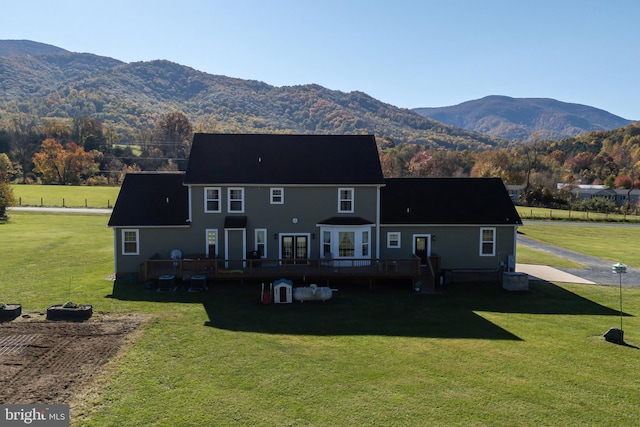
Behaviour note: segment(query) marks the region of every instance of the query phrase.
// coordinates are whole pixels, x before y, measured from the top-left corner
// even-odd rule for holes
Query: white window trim
[[[354,188],[338,188],[338,213],[353,213],[355,208],[355,193]],[[351,196],[351,198],[349,199],[351,207],[349,210],[343,210],[341,207],[343,199],[342,200],[341,197],[341,193],[344,191],[349,191]]]
[[[229,187],[227,190],[227,213],[244,213],[245,209],[245,192],[243,187]],[[231,191],[239,190],[241,193],[241,199],[231,199]],[[242,207],[238,210],[232,210],[231,207],[232,202],[236,202],[240,201]]]
[[[208,257],[212,258],[216,258],[218,257],[219,249],[219,237],[218,229],[206,229],[205,232],[205,253]],[[216,253],[212,256],[209,252],[209,233],[212,233],[210,232],[214,232],[216,236]]]
[[[479,252],[479,256],[495,256],[496,246],[496,228],[492,227],[481,227],[480,230],[479,240],[480,240]],[[483,253],[483,244],[485,243],[489,243],[489,241],[484,242],[483,237],[483,235],[485,230],[489,230],[492,231],[493,239],[491,240],[492,248],[492,252],[490,253]]]
[[[394,232],[387,232],[387,248],[392,249],[396,249],[401,248],[401,234],[402,233],[393,231]],[[391,243],[392,239],[392,235],[397,235],[397,245],[392,245]]]
[[[364,230],[360,235],[361,242],[360,243],[360,251],[361,249],[360,255],[365,258],[369,258],[371,255],[371,235],[370,230]],[[364,240],[364,236],[366,236],[366,243]],[[364,250],[366,246],[366,253],[367,251],[366,255]]]
[[[425,237],[427,240],[427,252],[426,254],[429,258],[431,255],[431,244],[432,238],[431,234],[414,234],[413,236],[412,253],[415,254],[417,250],[416,245],[416,238],[419,237]]]
[[[122,240],[121,249],[122,255],[139,255],[140,253],[140,245],[139,230],[137,229],[123,229],[121,233]],[[125,238],[125,234],[130,232],[134,232],[135,234],[136,251],[134,252],[127,252],[125,248],[125,244],[126,242]]]
[[[222,204],[222,194],[221,187],[205,187],[204,190],[204,209],[205,213],[219,213],[221,212]],[[217,190],[218,192],[218,209],[216,210],[208,210],[208,204],[207,191],[209,190]]]
[[[284,188],[282,187],[273,187],[275,188],[270,188],[270,203],[273,204],[284,204]],[[279,195],[275,195],[273,192],[277,190],[281,191]],[[281,201],[276,201],[274,197],[279,197]]]
[[[333,231],[325,229],[321,229],[320,233],[321,239],[320,243],[321,247],[320,252],[321,250],[321,258],[332,258],[332,249]],[[325,241],[325,233],[327,233],[328,241]],[[329,253],[327,254],[325,250],[328,245]]]
[[[372,231],[370,227],[340,227],[322,227],[319,234],[323,237],[320,241],[322,257],[336,260],[345,259],[371,259],[372,255]],[[339,256],[339,232],[354,232],[354,256]],[[325,231],[330,233],[330,240],[329,244],[331,249],[331,256],[325,256],[324,252],[324,233]],[[363,244],[362,234],[367,232],[368,238],[368,242],[367,244],[369,255],[362,255]]]
[[[254,246],[254,250],[258,251],[258,235],[260,232],[264,233],[264,237],[263,241],[264,247],[264,252],[261,258],[267,258],[267,240],[268,242],[267,235],[267,229],[265,228],[258,228],[260,229],[255,229],[254,240],[255,244]]]

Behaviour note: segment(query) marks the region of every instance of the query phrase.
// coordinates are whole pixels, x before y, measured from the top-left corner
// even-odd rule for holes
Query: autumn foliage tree
[[[0,220],[5,219],[7,215],[6,212],[7,207],[15,205],[15,198],[11,187],[8,182],[9,178],[8,172],[12,167],[8,157],[5,153],[0,153]]]
[[[4,180],[0,179],[0,219],[6,219],[7,215],[6,213],[6,209],[11,206],[15,205],[15,197],[12,189],[10,185]]]
[[[40,151],[36,152],[32,159],[35,166],[33,171],[41,175],[43,182],[50,184],[78,184],[82,178],[90,175],[95,168],[94,155],[71,141],[64,146],[51,138],[47,138],[42,143]]]
[[[193,128],[188,118],[185,114],[178,112],[171,112],[160,116],[153,131],[153,137],[155,142],[161,144],[160,147],[166,157],[185,164],[189,154],[191,146],[191,141],[193,137]]]

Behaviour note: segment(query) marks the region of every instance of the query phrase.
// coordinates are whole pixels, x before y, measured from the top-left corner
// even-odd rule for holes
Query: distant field
[[[564,220],[579,221],[610,222],[640,222],[640,216],[635,214],[626,215],[622,214],[607,214],[595,212],[588,212],[553,209],[532,207],[516,206],[518,212],[522,219],[541,220],[553,220],[566,221]]]
[[[112,208],[117,198],[120,187],[86,186],[41,185],[26,185],[14,184],[12,187],[19,206],[71,207],[108,208]]]
[[[130,148],[135,156],[140,156],[142,153],[142,149],[140,145],[132,144],[114,144],[114,148],[121,148],[123,149]]]

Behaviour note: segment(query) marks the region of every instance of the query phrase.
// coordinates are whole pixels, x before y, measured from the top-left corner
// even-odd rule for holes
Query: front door
[[[302,264],[307,262],[308,252],[308,236],[304,235],[282,235],[281,240],[281,257],[284,263]]]
[[[427,258],[429,255],[430,250],[429,246],[429,242],[430,236],[428,235],[414,235],[414,254],[421,259],[421,264],[426,264]]]

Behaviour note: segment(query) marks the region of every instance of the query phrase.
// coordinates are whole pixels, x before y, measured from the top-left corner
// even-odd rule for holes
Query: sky
[[[53,45],[74,52],[86,52],[130,62],[164,59],[208,73],[261,81],[274,86],[314,84],[345,92],[360,91],[386,103],[405,108],[450,106],[491,95],[502,95],[520,98],[549,98],[596,107],[630,120],[640,120],[640,0],[219,0],[107,0],[0,0],[0,40],[30,40]]]

